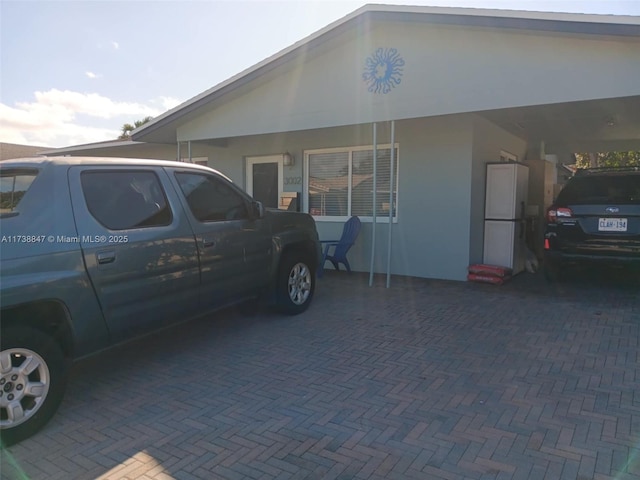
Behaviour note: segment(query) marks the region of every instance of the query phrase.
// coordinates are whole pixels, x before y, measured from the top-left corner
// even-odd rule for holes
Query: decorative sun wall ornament
[[[378,94],[379,93],[386,94],[390,92],[392,88],[400,84],[403,73],[404,60],[395,48],[378,48],[375,53],[366,59],[364,71],[362,75],[363,80],[367,83],[369,92]]]

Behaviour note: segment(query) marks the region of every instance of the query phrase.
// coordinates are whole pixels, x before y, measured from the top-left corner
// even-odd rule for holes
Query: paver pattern
[[[329,272],[320,281],[312,308],[300,317],[285,317],[267,312],[248,314],[232,309],[119,347],[76,364],[61,410],[41,433],[2,452],[2,478],[15,479],[500,479],[640,479],[640,283],[595,275],[588,279],[577,278],[551,287],[537,275],[523,274],[503,286],[394,277],[388,290],[380,277],[370,289],[366,275]]]

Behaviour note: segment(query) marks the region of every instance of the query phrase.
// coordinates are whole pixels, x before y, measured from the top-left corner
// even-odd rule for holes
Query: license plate
[[[598,227],[598,231],[619,232],[627,232],[627,218],[599,218]]]

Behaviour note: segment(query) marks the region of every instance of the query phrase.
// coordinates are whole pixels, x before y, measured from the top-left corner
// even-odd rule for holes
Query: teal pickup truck
[[[266,210],[223,175],[209,168],[186,163],[164,161],[105,158],[41,157],[0,162],[0,303],[1,307],[0,356],[0,435],[3,445],[14,443],[36,432],[53,416],[62,399],[71,362],[125,340],[241,302],[263,297],[285,314],[297,314],[306,310],[313,298],[320,247],[314,218],[304,213]]]

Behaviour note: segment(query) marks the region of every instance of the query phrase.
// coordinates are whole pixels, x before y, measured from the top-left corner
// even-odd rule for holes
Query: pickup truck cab
[[[44,157],[5,161],[0,164],[0,304],[1,308],[0,355],[0,437],[5,446],[33,434],[51,418],[61,402],[71,361],[129,339],[240,302],[262,297],[286,314],[298,314],[308,308],[313,296],[320,249],[315,222],[308,214],[266,210],[223,175],[209,168],[180,162],[107,158]]]

